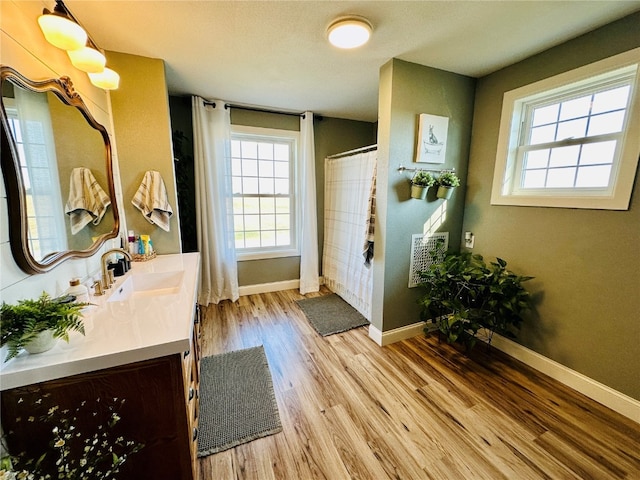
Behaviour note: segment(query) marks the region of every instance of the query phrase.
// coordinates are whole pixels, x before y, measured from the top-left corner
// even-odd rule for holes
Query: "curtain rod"
[[[343,157],[358,153],[364,153],[370,151],[377,150],[377,144],[376,144],[368,146],[362,147],[348,151],[329,156],[326,157],[326,159],[334,159]]]
[[[421,167],[411,168],[405,167],[401,165],[397,168],[398,173],[402,173],[406,171],[411,172],[416,172],[421,171],[437,173],[450,172],[454,173],[456,168],[435,169],[419,168]]]
[[[284,115],[300,117],[305,119],[305,113],[300,113],[281,111],[270,109],[265,108],[251,107],[227,103],[223,106],[227,109],[232,108],[242,110],[258,112]],[[204,105],[210,105],[215,108],[216,104],[217,103],[204,100]]]

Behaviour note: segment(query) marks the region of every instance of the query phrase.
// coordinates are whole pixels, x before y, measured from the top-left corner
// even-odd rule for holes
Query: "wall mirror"
[[[9,218],[9,234],[12,253],[19,267],[27,273],[45,273],[69,258],[88,257],[94,254],[105,241],[118,235],[119,221],[113,178],[111,146],[107,130],[94,119],[68,77],[39,81],[30,80],[9,66],[0,66],[2,142],[1,149],[1,166],[6,188]]]

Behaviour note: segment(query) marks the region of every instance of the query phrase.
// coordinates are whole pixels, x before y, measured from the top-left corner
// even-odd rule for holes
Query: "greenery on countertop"
[[[20,349],[32,342],[42,331],[51,330],[54,338],[60,338],[69,342],[69,331],[76,331],[85,334],[81,313],[82,308],[90,304],[84,303],[64,303],[59,299],[54,299],[44,291],[38,299],[31,299],[21,300],[15,305],[7,304],[3,301],[0,313],[0,328],[1,346],[8,345],[8,354],[4,362],[18,355]]]

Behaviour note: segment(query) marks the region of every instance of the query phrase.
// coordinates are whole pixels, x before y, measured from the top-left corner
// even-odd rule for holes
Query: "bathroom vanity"
[[[2,425],[12,453],[25,452],[37,459],[51,438],[51,425],[38,420],[38,412],[53,407],[73,411],[83,405],[76,415],[76,431],[91,430],[96,424],[96,415],[106,417],[97,423],[108,423],[109,406],[124,400],[118,412],[120,419],[113,431],[125,439],[145,444],[123,464],[119,479],[196,479],[199,363],[199,311],[196,304],[199,275],[199,253],[158,256],[149,262],[133,263],[132,269],[101,297],[90,297],[94,304],[85,315],[86,336],[73,333],[68,344],[60,340],[52,350],[32,356],[24,352],[0,367],[0,376]],[[33,415],[35,421],[27,421]]]

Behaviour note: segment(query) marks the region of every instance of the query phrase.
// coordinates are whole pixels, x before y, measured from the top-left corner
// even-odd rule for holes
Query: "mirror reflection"
[[[66,258],[74,256],[87,256],[97,249],[103,241],[117,234],[117,215],[112,204],[112,187],[110,148],[106,130],[94,121],[71,86],[59,81],[42,82],[25,85],[20,76],[8,75],[4,66],[2,80],[3,127],[11,139],[6,146],[11,150],[12,166],[3,160],[3,176],[11,175],[15,171],[18,200],[12,197],[11,181],[5,180],[10,207],[12,252],[23,251],[28,258],[15,258],[19,265],[30,273],[47,270]],[[19,249],[13,247],[14,240],[27,242]],[[75,107],[62,100],[67,96],[76,101]],[[21,230],[21,237],[16,236],[17,227]],[[3,140],[3,156],[7,154]]]

